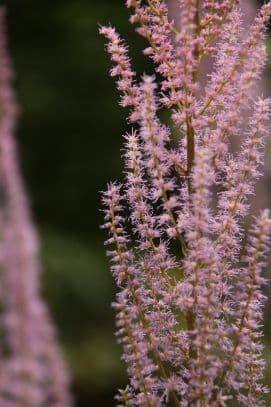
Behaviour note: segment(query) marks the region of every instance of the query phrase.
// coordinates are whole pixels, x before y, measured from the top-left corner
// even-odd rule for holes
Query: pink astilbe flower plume
[[[0,157],[0,182],[1,192],[0,215],[1,233],[0,244],[1,290],[0,296],[2,305],[1,320],[1,329],[3,341],[1,349],[0,406],[19,407],[23,406],[34,407],[50,406],[61,407],[72,405],[68,389],[69,381],[66,366],[57,343],[56,334],[49,315],[48,310],[40,294],[40,267],[38,259],[38,241],[31,217],[27,200],[19,170],[16,145],[13,135],[17,121],[18,109],[11,84],[13,77],[13,70],[6,50],[5,21],[5,10],[1,7],[0,12]]]
[[[118,77],[117,86],[121,93],[121,104],[131,108],[130,119],[134,126],[125,137],[125,177],[123,184],[111,183],[103,198],[105,209],[105,228],[109,233],[108,244],[112,271],[119,289],[114,306],[117,313],[117,336],[124,349],[123,358],[127,366],[129,385],[117,395],[118,406],[166,406],[209,407],[228,406],[234,401],[245,407],[263,406],[266,389],[263,385],[264,362],[262,356],[262,320],[265,297],[262,292],[262,285],[266,283],[262,273],[270,239],[271,223],[269,212],[264,209],[256,220],[250,214],[250,206],[256,182],[261,175],[265,142],[270,111],[270,99],[254,98],[255,86],[264,68],[266,53],[264,42],[266,29],[271,13],[271,6],[269,2],[262,6],[248,30],[244,30],[242,10],[238,1],[178,0],[174,20],[170,19],[166,2],[162,0],[127,0],[127,7],[132,10],[131,22],[137,26],[136,31],[148,42],[143,54],[150,57],[159,80],[153,75],[143,75],[141,82],[137,82],[124,44],[113,28],[102,27],[100,31],[109,41],[107,49],[115,65],[110,74]],[[160,109],[167,109],[172,122],[170,126],[160,120]],[[212,60],[212,71],[202,80],[202,64]],[[176,144],[176,131],[179,137]]]

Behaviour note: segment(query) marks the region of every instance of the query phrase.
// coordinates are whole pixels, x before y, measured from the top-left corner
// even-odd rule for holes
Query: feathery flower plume
[[[110,232],[106,244],[110,246],[111,269],[119,289],[114,307],[117,313],[117,335],[124,350],[123,359],[127,365],[129,385],[117,395],[118,406],[155,406],[210,407],[227,406],[234,400],[244,407],[264,406],[265,389],[262,383],[264,364],[262,357],[261,327],[265,297],[261,290],[265,281],[262,272],[269,242],[271,223],[269,212],[264,209],[256,221],[249,216],[250,200],[257,180],[260,176],[271,100],[260,98],[253,100],[253,90],[266,62],[265,33],[271,13],[271,3],[263,4],[247,33],[243,28],[243,16],[238,0],[177,0],[179,11],[175,21],[170,20],[166,2],[162,0],[128,0],[126,6],[132,10],[131,22],[137,26],[136,31],[148,42],[143,54],[150,57],[159,80],[155,76],[143,75],[141,83],[137,83],[124,45],[113,28],[102,27],[100,31],[109,41],[107,49],[115,65],[111,75],[120,77],[116,84],[122,95],[122,104],[130,107],[134,127],[125,138],[125,180],[123,185],[111,183],[104,195],[105,217],[104,228]],[[171,129],[159,119],[159,109],[167,109],[179,136],[178,144],[173,147]],[[203,80],[199,80],[199,72],[206,59],[211,57],[213,61],[212,72]],[[234,152],[231,145],[237,137],[241,139],[239,150]],[[251,227],[246,231],[244,225],[249,223]]]
[[[13,77],[13,72],[7,52],[5,28],[5,9],[1,6],[0,13],[0,124],[0,174],[1,196],[0,218],[1,226],[0,251],[1,277],[1,301],[2,305],[1,320],[1,330],[4,340],[1,347],[0,405],[4,407],[23,406],[35,407],[50,406],[58,407],[71,406],[71,401],[68,389],[69,380],[66,367],[56,340],[56,334],[49,316],[47,308],[40,295],[39,281],[40,277],[40,268],[38,260],[38,244],[36,232],[33,225],[25,192],[19,170],[15,140],[13,136],[17,120],[18,110],[11,84]]]

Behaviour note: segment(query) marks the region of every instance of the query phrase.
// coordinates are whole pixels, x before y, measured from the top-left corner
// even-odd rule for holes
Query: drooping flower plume
[[[147,45],[143,52],[154,62],[154,74],[146,75],[138,83],[129,58],[129,50],[113,27],[102,27],[100,31],[109,41],[107,49],[114,64],[110,74],[117,77],[117,87],[121,94],[121,104],[130,108],[129,119],[133,126],[129,134],[125,134],[125,177],[123,184],[111,183],[104,194],[105,216],[104,228],[108,230],[108,254],[112,263],[111,269],[119,289],[114,306],[117,313],[117,335],[122,347],[130,383],[117,397],[120,406],[164,406],[168,405],[196,407],[228,406],[231,399],[246,407],[264,406],[264,395],[267,390],[262,384],[264,365],[262,354],[261,328],[265,298],[261,290],[265,280],[262,274],[269,241],[271,222],[268,210],[263,210],[255,220],[250,213],[250,204],[255,185],[262,172],[263,156],[271,100],[253,97],[255,85],[263,70],[266,61],[265,34],[271,13],[271,3],[263,4],[247,32],[243,27],[243,16],[238,0],[209,1],[205,0],[178,0],[179,13],[174,21],[170,20],[166,2],[162,0],[127,0],[127,7],[132,10],[131,23],[136,25],[136,31],[145,38]],[[212,72],[203,80],[198,78],[201,68],[207,59],[212,61]],[[161,122],[159,112],[162,108],[169,111],[170,123]],[[239,144],[238,150],[231,147]]]

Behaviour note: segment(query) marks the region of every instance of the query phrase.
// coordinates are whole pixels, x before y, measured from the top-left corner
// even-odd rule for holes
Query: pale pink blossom
[[[271,100],[253,97],[253,90],[266,62],[264,38],[271,11],[271,3],[263,5],[248,30],[244,29],[242,11],[237,0],[218,1],[176,0],[178,12],[174,22],[170,19],[166,2],[162,0],[127,0],[127,7],[132,10],[131,22],[137,25],[137,31],[149,43],[143,52],[152,59],[157,77],[143,74],[141,82],[137,83],[131,71],[125,47],[120,53],[126,56],[121,62],[112,52],[112,42],[122,46],[113,34],[109,37],[107,28],[102,30],[109,40],[108,50],[117,66],[112,73],[130,78],[127,88],[135,90],[132,106],[136,127],[125,138],[125,185],[110,184],[103,200],[105,207],[105,227],[109,232],[109,238],[105,243],[110,245],[111,269],[119,288],[114,306],[117,312],[117,334],[122,345],[129,378],[129,386],[118,395],[119,406],[161,406],[172,405],[185,407],[226,406],[233,400],[245,407],[263,406],[265,389],[262,382],[264,367],[262,355],[261,328],[264,300],[262,286],[265,282],[262,271],[268,245],[271,221],[268,210],[262,211],[257,221],[249,217],[250,201],[256,182],[260,176]],[[212,72],[202,81],[199,77],[200,68],[207,58],[213,58]],[[170,127],[161,121],[159,112],[166,109],[172,121]],[[246,233],[245,223],[253,224]],[[233,152],[232,143],[241,147]]]
[[[1,348],[0,359],[1,366],[0,387],[0,405],[16,407],[18,406],[41,407],[45,405],[55,407],[73,405],[69,392],[69,378],[66,365],[57,342],[56,334],[47,308],[40,292],[40,266],[38,258],[38,240],[31,216],[29,206],[20,172],[14,133],[17,120],[18,109],[11,83],[14,75],[6,49],[5,22],[5,10],[0,8],[0,107],[1,111],[0,124],[0,177],[1,195],[0,218],[1,227],[0,248],[1,287],[1,304],[3,308],[1,315],[1,331],[6,344]]]

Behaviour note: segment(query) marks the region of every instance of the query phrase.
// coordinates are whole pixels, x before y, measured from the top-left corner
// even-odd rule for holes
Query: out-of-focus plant
[[[47,307],[41,297],[39,283],[40,274],[38,256],[38,243],[35,229],[32,222],[27,198],[24,189],[19,169],[14,132],[16,125],[18,113],[18,108],[11,84],[13,77],[13,72],[6,48],[6,38],[4,25],[5,11],[1,6],[0,13],[0,186],[1,190],[0,217],[1,232],[0,237],[0,264],[1,272],[0,276],[1,286],[0,292],[1,308],[1,336],[0,359],[1,368],[0,379],[0,405],[4,407],[38,407],[47,406],[62,407],[71,405],[71,400],[68,389],[69,380],[66,366],[57,343],[55,331],[49,316]]]
[[[131,66],[127,47],[113,27],[103,27],[99,30],[109,41],[107,49],[114,64],[110,74],[117,77],[117,87],[121,94],[121,105],[131,107],[130,122],[135,123],[135,128],[125,135],[125,180],[123,184],[111,183],[103,198],[105,209],[105,227],[109,232],[108,245],[113,247],[107,252],[112,262],[111,269],[119,289],[114,307],[117,312],[117,335],[124,349],[123,358],[127,365],[130,385],[119,393],[118,399],[121,406],[163,406],[168,404],[179,406],[227,406],[232,399],[244,406],[254,407],[264,405],[263,395],[267,391],[262,384],[264,365],[261,340],[262,310],[265,298],[261,290],[265,280],[262,275],[271,224],[268,210],[263,210],[256,219],[249,219],[249,197],[260,174],[270,101],[259,98],[253,101],[252,90],[266,62],[264,34],[271,12],[271,3],[262,6],[248,32],[242,28],[242,14],[237,0],[206,1],[194,0],[178,0],[181,22],[179,31],[169,18],[166,2],[162,0],[127,0],[127,7],[133,10],[130,21],[137,26],[137,32],[147,40],[148,46],[143,52],[154,61],[157,77],[144,75],[140,84],[136,80],[136,75]],[[203,90],[197,74],[206,57],[214,59],[213,69]],[[170,129],[158,119],[160,109],[169,109],[173,126],[179,133],[179,140],[174,145]],[[232,151],[230,141],[243,135],[239,151]],[[249,220],[251,225],[247,233],[244,224]]]

